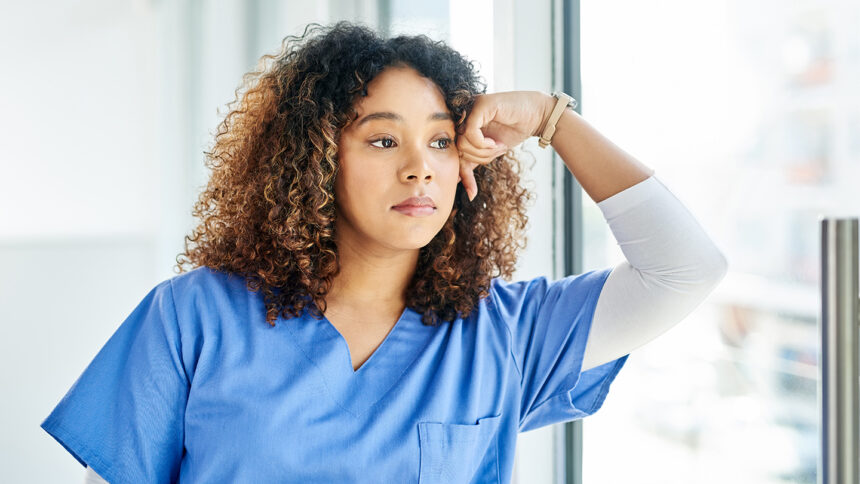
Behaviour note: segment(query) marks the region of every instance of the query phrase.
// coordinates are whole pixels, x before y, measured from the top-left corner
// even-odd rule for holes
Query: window
[[[852,87],[860,84],[860,41],[853,32],[860,15],[860,5],[850,2],[727,2],[584,2],[582,8],[583,115],[630,153],[648,164],[697,217],[729,259],[729,274],[709,298],[678,326],[634,353],[601,412],[584,422],[584,481],[662,483],[816,483],[820,414],[817,407],[819,335],[819,276],[818,217],[860,206],[856,183],[860,158],[860,104]],[[623,257],[596,207],[585,202],[586,266],[599,266]]]

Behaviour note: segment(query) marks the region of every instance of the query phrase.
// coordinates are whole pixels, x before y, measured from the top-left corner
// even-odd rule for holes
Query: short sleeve
[[[544,275],[530,280],[509,282],[496,278],[491,285],[490,302],[510,331],[512,354],[521,376],[521,390],[519,432],[528,431],[552,424],[580,419],[593,414],[600,408],[607,395],[610,385],[628,358],[629,354],[583,372],[582,367],[585,349],[598,297],[612,269],[606,268],[566,277],[550,283]]]
[[[89,466],[110,483],[130,482],[168,483],[177,481],[184,448],[184,413],[190,384],[181,359],[179,329],[170,281],[168,279],[151,290],[111,336],[41,426],[81,463]]]

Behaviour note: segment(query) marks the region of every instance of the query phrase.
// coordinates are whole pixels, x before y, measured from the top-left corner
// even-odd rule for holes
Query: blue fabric
[[[494,278],[489,295],[469,317],[435,327],[422,325],[419,314],[407,308],[375,353],[354,372],[345,340],[326,319],[316,320],[307,312],[292,320],[278,319],[274,328],[265,322],[262,295],[248,290],[240,276],[199,268],[158,284],[122,323],[41,426],[82,463],[86,463],[110,483],[330,482],[510,483],[517,433],[584,417],[599,410],[614,379],[629,355],[581,373],[582,358],[596,302],[611,267],[550,282],[544,277],[510,283]]]

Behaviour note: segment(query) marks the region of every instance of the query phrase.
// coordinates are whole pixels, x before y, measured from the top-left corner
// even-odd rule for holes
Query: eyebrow
[[[356,123],[356,128],[366,122],[373,120],[380,119],[402,122],[403,118],[398,114],[391,112],[377,112],[368,114]],[[449,120],[453,121],[453,117],[450,113],[442,112],[437,112],[432,114],[428,117],[428,121]]]

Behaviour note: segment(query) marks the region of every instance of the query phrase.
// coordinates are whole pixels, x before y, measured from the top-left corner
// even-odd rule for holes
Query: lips
[[[425,196],[418,197],[410,197],[391,208],[425,207],[435,208],[435,204],[431,197]]]

